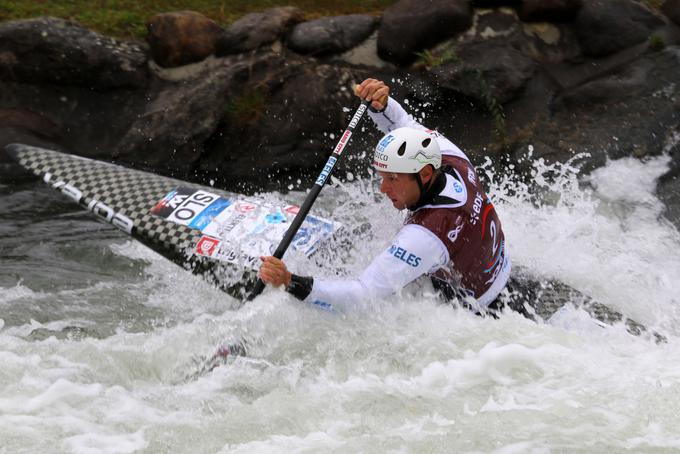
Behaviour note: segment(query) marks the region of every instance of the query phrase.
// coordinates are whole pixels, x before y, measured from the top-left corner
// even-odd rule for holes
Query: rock
[[[347,63],[351,65],[357,65],[378,68],[383,68],[391,64],[381,59],[378,54],[377,41],[378,34],[376,30],[367,39],[357,46],[335,57],[336,60]]]
[[[676,24],[680,26],[680,0],[666,0],[661,7],[661,11]]]
[[[634,66],[625,68],[623,71],[605,76],[585,83],[563,93],[558,96],[554,103],[554,108],[571,108],[610,103],[630,97],[635,96],[641,92],[647,84],[648,67]]]
[[[574,25],[583,53],[588,56],[599,57],[605,56],[647,40],[655,29],[664,25],[663,19],[653,11],[643,4],[630,0],[592,0],[584,3],[577,16]]]
[[[434,49],[431,53],[434,57],[430,63],[425,62],[429,72],[433,75],[439,86],[452,90],[482,101],[486,105],[491,101],[501,105],[519,94],[532,76],[536,66],[532,59],[524,51],[535,50],[536,46],[529,43],[530,37],[524,33],[524,29],[512,10],[506,11],[495,10],[475,14],[473,26],[462,37],[446,42]]]
[[[664,215],[670,221],[675,224],[676,228],[680,229],[680,125],[671,130],[666,152],[671,156],[671,161],[668,172],[659,178],[657,185],[656,192],[658,196],[664,203],[666,207]]]
[[[54,83],[64,85],[80,85],[95,90],[104,90],[122,87],[139,87],[148,83],[146,50],[141,45],[100,35],[71,22],[50,17],[0,23],[0,79],[30,83]]]
[[[522,2],[522,0],[471,0],[471,5],[476,8],[494,8],[507,6],[514,7],[520,5]]]
[[[317,60],[293,55],[278,55],[270,53],[268,57],[262,56],[260,65],[254,68],[246,85],[227,100],[227,116],[210,141],[210,148],[198,163],[198,170],[221,185],[240,192],[264,188],[268,190],[285,190],[290,186],[307,188],[319,173],[358,104],[358,100],[351,92],[352,85],[368,76],[366,71],[326,64],[319,64]],[[368,125],[366,133],[356,134],[339,170],[352,163],[358,154],[352,151],[362,139],[370,136],[374,129]],[[366,162],[362,161],[360,167],[365,170]]]
[[[205,60],[200,71],[192,73],[191,78],[163,85],[154,95],[153,100],[131,126],[116,148],[114,157],[130,163],[143,163],[148,166],[187,173],[201,156],[204,142],[212,135],[225,114],[225,107],[236,79],[246,71],[251,63],[234,58]]]
[[[251,51],[272,43],[287,35],[291,27],[303,20],[303,13],[298,7],[275,7],[260,13],[247,14],[229,26],[218,40],[216,47],[216,53],[218,57]]]
[[[452,63],[447,63],[430,70],[440,85],[445,88],[454,90],[487,103],[492,100],[497,104],[502,104],[516,97],[523,89],[528,81],[532,76],[536,66],[534,62],[520,52],[508,46],[501,41],[487,41],[466,47],[460,55],[460,61]]]
[[[293,29],[288,39],[288,47],[299,53],[306,54],[321,55],[338,53],[346,51],[356,46],[369,37],[375,28],[377,20],[374,16],[356,14],[323,18],[298,24]]]
[[[472,22],[472,10],[467,0],[400,0],[384,11],[379,29],[378,42],[378,52],[382,59],[399,64],[411,63],[416,57],[416,53],[432,46],[469,28]]]
[[[214,53],[217,41],[223,32],[222,28],[213,21],[199,13],[191,11],[180,11],[174,12],[157,14],[150,19],[147,25],[148,33],[147,40],[153,60],[161,66],[166,67],[176,67],[200,61]]]
[[[523,0],[519,9],[519,17],[526,22],[569,22],[575,19],[576,16],[583,4],[583,0]]]

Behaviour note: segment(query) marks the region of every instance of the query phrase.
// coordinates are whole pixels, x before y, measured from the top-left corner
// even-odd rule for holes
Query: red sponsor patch
[[[219,245],[220,241],[214,238],[206,236],[202,236],[198,243],[196,247],[196,251],[199,255],[211,257]]]
[[[248,213],[256,209],[257,205],[254,204],[249,202],[238,202],[235,207],[236,210],[241,213]]]
[[[299,206],[289,205],[284,208],[285,213],[296,214],[299,212]]]

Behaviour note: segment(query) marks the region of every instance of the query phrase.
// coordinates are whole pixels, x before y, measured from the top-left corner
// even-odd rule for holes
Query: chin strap
[[[442,190],[445,184],[445,178],[442,172],[436,169],[426,188],[423,183],[419,173],[414,174],[416,182],[420,191],[420,195],[418,201],[411,206],[407,207],[408,210],[413,211],[422,206],[427,204],[432,198]]]

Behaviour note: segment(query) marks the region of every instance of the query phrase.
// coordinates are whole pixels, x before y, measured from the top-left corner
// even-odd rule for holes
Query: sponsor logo
[[[315,300],[311,303],[321,309],[328,311],[333,311],[333,306],[330,304],[326,302],[319,300]]]
[[[378,161],[382,161],[386,162],[389,160],[389,156],[378,151],[377,150],[374,154],[374,160]]]
[[[373,166],[375,167],[382,168],[386,168],[388,167],[385,163],[374,161]]]
[[[249,202],[243,201],[239,201],[235,206],[236,211],[240,212],[241,213],[248,213],[253,211],[256,210],[257,206],[256,204]]]
[[[455,243],[455,242],[458,238],[458,236],[460,233],[464,225],[460,225],[454,229],[450,230],[447,235],[447,237],[451,243]]]
[[[203,210],[198,216],[196,216],[188,226],[195,229],[203,231],[206,227],[228,207],[231,205],[231,201],[220,197]]]
[[[500,272],[506,265],[504,250],[504,243],[505,242],[501,241],[500,248],[496,257],[489,264],[488,268],[484,270],[484,273],[489,273],[493,271],[490,277],[491,278],[484,283],[487,284],[494,282]]]
[[[362,117],[367,108],[367,105],[363,104],[361,104],[359,108],[357,110],[351,121],[350,120],[349,128],[353,129],[354,128],[358,125],[358,123]]]
[[[476,175],[473,169],[472,168],[468,168],[467,171],[467,178],[470,183],[474,185],[476,185]]]
[[[472,225],[476,225],[476,224],[479,220],[483,199],[480,193],[477,193],[473,202],[473,207],[472,205],[473,212],[470,219]]]
[[[453,182],[453,190],[457,193],[459,194],[463,192],[464,190],[464,189],[461,183],[455,180]]]
[[[387,146],[395,140],[395,136],[391,134],[389,134],[381,139],[381,140],[376,148],[378,152],[384,153]]]
[[[352,132],[348,130],[346,130],[336,146],[333,152],[335,154],[340,155],[344,149],[348,142],[352,134]]]
[[[216,260],[234,263],[255,269],[259,264],[259,258],[252,256],[241,251],[240,248],[234,248],[229,243],[205,236],[203,236],[197,245],[196,250],[198,254],[209,257]]]
[[[422,150],[419,150],[411,159],[415,160],[420,163],[423,164],[431,163],[435,161],[435,155],[429,155],[425,154]]]
[[[421,258],[413,254],[402,248],[395,245],[391,245],[387,252],[392,255],[396,258],[400,260],[413,267],[419,266]]]
[[[232,217],[226,222],[220,226],[219,230],[221,234],[224,234],[230,232],[247,217],[245,214],[238,214]]]
[[[320,186],[324,185],[329,175],[332,170],[334,165],[338,158],[331,156],[328,160],[319,176],[316,181],[316,184]]]
[[[273,214],[269,214],[265,216],[265,222],[268,224],[277,224],[284,223],[288,220],[280,209],[275,213]]]
[[[151,213],[160,217],[167,218],[175,210],[191,195],[196,191],[192,188],[186,187],[178,187],[170,192],[151,209]]]
[[[441,137],[441,134],[434,130],[427,129],[424,131],[436,138]]]
[[[132,220],[128,217],[116,211],[104,203],[92,198],[88,203],[84,203],[82,192],[76,187],[61,180],[57,181],[52,181],[52,173],[46,172],[43,177],[44,182],[59,190],[65,195],[85,207],[91,212],[100,218],[113,225],[128,234],[131,234],[134,225]]]
[[[198,243],[197,242],[196,251],[199,255],[211,257],[220,244],[219,240],[206,236],[202,236]]]
[[[289,205],[284,208],[284,212],[295,215],[299,212],[300,207],[292,205]]]
[[[190,196],[177,195],[170,201],[169,206],[176,208],[172,212],[166,219],[176,223],[188,226],[196,218],[211,204],[217,200],[220,196],[201,190],[196,190]]]

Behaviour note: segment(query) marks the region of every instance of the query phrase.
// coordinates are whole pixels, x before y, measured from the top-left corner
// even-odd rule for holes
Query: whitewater
[[[680,450],[680,233],[663,215],[663,205],[655,195],[656,180],[666,171],[671,158],[663,155],[642,161],[630,158],[613,161],[587,175],[579,173],[579,155],[566,164],[536,163],[531,186],[494,168],[488,159],[480,168],[505,229],[511,259],[539,277],[558,279],[666,335],[667,344],[628,334],[623,326],[600,328],[578,310],[556,324],[536,323],[510,312],[498,319],[483,318],[439,302],[431,293],[404,292],[387,301],[374,301],[342,314],[304,305],[281,290],[267,289],[262,296],[238,309],[238,302],[101,222],[36,180],[0,186],[0,453],[121,453],[458,452],[462,453],[635,452],[674,452]],[[319,263],[291,255],[289,265],[296,272],[321,276],[357,274],[388,243],[404,218],[378,193],[375,179],[350,176],[323,191],[313,211],[355,227],[370,223],[370,229],[342,253],[342,263]],[[244,338],[249,339],[249,356],[233,358],[210,371],[200,369],[217,347]],[[290,193],[285,198],[303,200],[303,193]]]

